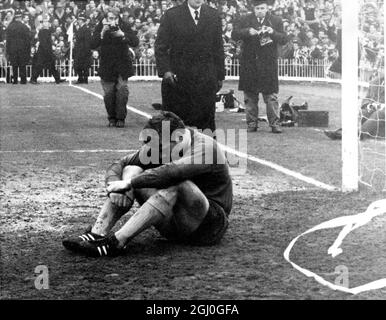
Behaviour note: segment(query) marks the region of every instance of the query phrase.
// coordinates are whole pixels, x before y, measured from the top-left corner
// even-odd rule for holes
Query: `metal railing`
[[[288,59],[278,59],[278,71],[280,79],[289,80],[312,81],[327,81],[338,82],[337,77],[330,73],[328,70],[331,64],[329,60],[310,60]],[[154,60],[137,60],[133,65],[135,72],[135,76],[130,80],[159,80],[156,67]],[[226,79],[238,79],[240,72],[240,64],[238,59],[233,59],[227,58],[225,61]],[[70,64],[68,59],[63,61],[57,61],[56,67],[59,72],[61,77],[68,80],[70,75]],[[0,82],[8,82],[13,73],[10,64],[4,65],[0,63]],[[99,60],[94,60],[89,70],[90,80],[98,80]],[[50,82],[54,80],[48,70],[43,70],[38,81],[48,81]],[[27,64],[27,78],[31,77],[32,66]],[[76,76],[73,70],[71,79],[75,80]]]

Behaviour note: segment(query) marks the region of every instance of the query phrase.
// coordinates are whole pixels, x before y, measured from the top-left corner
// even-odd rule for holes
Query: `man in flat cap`
[[[20,73],[21,84],[26,84],[26,66],[30,58],[31,42],[30,31],[26,25],[22,23],[22,13],[19,9],[15,11],[14,20],[10,24],[6,30],[6,51],[10,62],[12,66],[13,74],[13,84],[18,84],[18,77]]]
[[[278,51],[278,45],[284,45],[287,41],[287,35],[284,33],[282,20],[280,17],[272,15],[268,12],[268,6],[272,2],[267,0],[252,0],[253,13],[241,18],[239,22],[236,26],[232,34],[232,38],[237,41],[243,40],[242,55],[240,61],[240,71],[239,90],[244,91],[244,95],[248,132],[253,132],[257,131],[258,123],[258,106],[259,94],[262,93],[265,104],[266,104],[268,121],[273,133],[281,133],[278,123],[279,119],[279,104],[277,99],[278,89],[278,69],[277,65]]]
[[[86,23],[86,16],[81,13],[78,17],[78,21],[79,29],[75,33],[74,59],[74,68],[75,72],[78,76],[78,84],[84,83],[86,84],[88,83],[89,69],[91,65],[91,41],[92,35],[90,30]]]

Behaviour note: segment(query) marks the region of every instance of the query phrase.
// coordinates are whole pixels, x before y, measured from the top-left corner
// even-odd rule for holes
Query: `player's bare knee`
[[[186,180],[180,183],[175,186],[177,191],[180,193],[184,193],[189,194],[193,192],[198,188],[193,182],[189,180]]]
[[[123,168],[122,177],[123,180],[137,176],[143,172],[144,171],[141,167],[132,165],[130,165]]]
[[[178,195],[178,199],[183,203],[191,210],[188,211],[193,211],[200,215],[203,213],[206,213],[209,208],[209,203],[207,199],[198,186],[191,181],[187,180],[177,185]]]
[[[173,209],[176,203],[177,199],[178,192],[176,187],[172,187],[168,188],[159,190],[153,195],[148,199],[146,203],[150,205],[161,213],[165,219],[165,221],[170,219],[173,214]]]
[[[177,186],[173,186],[168,188],[159,190],[158,191],[156,194],[157,195],[164,200],[169,203],[174,205],[177,199],[178,193],[178,188]]]

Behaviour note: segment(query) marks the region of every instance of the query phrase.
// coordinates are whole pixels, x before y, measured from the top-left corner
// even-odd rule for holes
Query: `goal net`
[[[386,191],[386,151],[385,128],[385,92],[384,69],[385,62],[384,51],[384,0],[359,0],[359,91],[359,158],[359,183],[376,191]]]

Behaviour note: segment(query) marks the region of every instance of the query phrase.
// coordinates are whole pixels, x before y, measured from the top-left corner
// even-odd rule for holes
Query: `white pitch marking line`
[[[17,106],[11,105],[7,105],[9,106],[3,106],[6,108],[51,108],[55,106],[47,105],[15,105]]]
[[[127,104],[127,109],[131,111],[149,119],[152,117],[151,115],[145,112],[143,112],[135,108],[128,105]],[[73,85],[70,85],[70,86],[78,89],[85,92],[95,96],[96,97],[102,100],[103,100],[103,96],[94,92],[89,90],[82,87],[77,86]]]
[[[339,217],[322,223],[304,232],[292,240],[284,252],[284,259],[288,262],[297,270],[308,277],[314,278],[319,283],[333,290],[337,290],[348,293],[355,294],[367,291],[374,290],[386,287],[386,278],[381,279],[353,288],[348,288],[329,282],[317,274],[306,269],[292,262],[290,258],[290,253],[293,247],[299,238],[307,234],[320,230],[337,228],[338,227],[343,227],[337,238],[329,248],[327,253],[331,255],[333,258],[342,253],[343,251],[340,247],[344,239],[350,232],[367,224],[374,218],[381,215],[386,214],[386,199],[381,199],[370,204],[366,211],[355,215]]]
[[[300,173],[293,171],[281,166],[271,162],[240,152],[236,150],[223,145],[221,145],[224,149],[226,151],[233,154],[238,156],[263,165],[285,174],[293,177],[297,179],[320,188],[330,191],[335,191],[339,190],[338,188],[321,182],[314,179],[305,176]],[[133,112],[143,116],[149,119],[152,117],[150,114],[146,113],[128,105],[127,104],[127,109]],[[73,87],[95,96],[102,100],[103,100],[103,96],[81,87],[70,85]]]
[[[102,149],[88,150],[84,149],[86,150],[0,150],[0,153],[49,153],[47,154],[56,153],[100,153],[109,152],[126,153],[138,151],[130,149],[128,150],[120,149],[122,150],[108,149]]]

